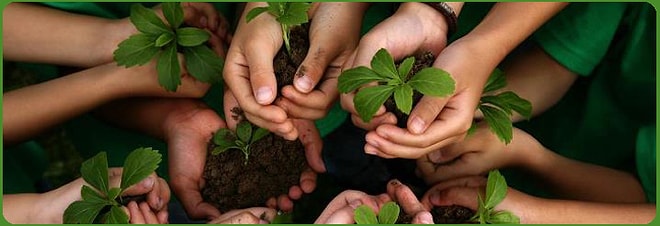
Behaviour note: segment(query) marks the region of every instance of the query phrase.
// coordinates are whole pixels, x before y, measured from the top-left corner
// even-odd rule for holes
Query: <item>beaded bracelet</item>
[[[443,2],[423,2],[426,4],[430,6],[442,14],[445,18],[447,22],[448,27],[448,31],[447,36],[450,37],[456,32],[457,28],[457,16],[452,8],[447,3]]]

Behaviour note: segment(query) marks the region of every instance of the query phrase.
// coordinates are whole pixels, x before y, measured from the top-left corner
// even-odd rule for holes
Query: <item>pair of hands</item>
[[[384,107],[380,108],[373,119],[368,123],[361,120],[354,107],[353,102],[354,93],[342,94],[341,99],[342,107],[352,113],[351,118],[354,124],[362,128],[370,131],[366,136],[365,152],[371,154],[386,158],[405,158],[416,159],[432,151],[462,139],[466,134],[469,128],[485,82],[490,71],[481,67],[476,67],[472,64],[475,50],[470,42],[458,40],[447,46],[447,25],[443,16],[433,8],[422,3],[411,3],[402,3],[395,14],[379,24],[363,37],[358,47],[349,61],[347,61],[344,68],[350,68],[358,66],[368,66],[373,55],[381,48],[387,49],[396,60],[420,51],[430,51],[437,57],[433,66],[448,71],[456,82],[456,90],[454,94],[444,98],[424,96],[412,111],[407,124],[407,129],[403,129],[396,126],[397,120],[394,114],[385,111]],[[456,11],[460,11],[462,4],[452,6]]]

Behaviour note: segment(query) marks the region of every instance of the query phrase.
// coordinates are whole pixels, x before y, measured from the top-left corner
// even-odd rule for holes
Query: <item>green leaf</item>
[[[109,190],[108,197],[110,200],[114,200],[121,194],[122,190],[119,188],[112,188]]]
[[[179,63],[177,54],[176,45],[170,44],[165,49],[160,55],[157,62],[157,68],[159,84],[167,90],[171,92],[175,92],[177,88],[181,83],[181,71]]]
[[[285,13],[286,8],[289,3],[285,2],[268,2],[268,10],[270,14],[277,18],[281,16]]]
[[[236,137],[233,133],[232,131],[227,128],[221,128],[214,134],[213,139],[213,143],[220,146],[227,146],[223,144],[225,144],[229,143],[233,144],[236,139]]]
[[[354,219],[357,225],[358,224],[378,224],[378,221],[375,214],[371,208],[366,205],[362,205],[355,209],[354,215]]]
[[[520,220],[519,217],[512,213],[508,211],[498,211],[492,214],[491,214],[487,223],[494,224],[520,224]]]
[[[119,44],[117,49],[113,52],[114,58],[118,65],[123,66],[129,67],[137,65],[143,65],[149,62],[161,49],[155,46],[155,42],[158,36],[149,35],[145,34],[137,34],[131,36],[127,39],[123,41]]]
[[[282,24],[293,26],[299,25],[308,22],[308,17],[307,12],[310,8],[310,4],[305,2],[287,2],[283,4],[284,8],[284,12],[278,16],[276,20]]]
[[[293,218],[293,213],[291,212],[281,212],[283,213],[278,212],[278,213],[273,219],[270,223],[271,224],[292,224],[294,223]],[[265,212],[263,213],[265,214]],[[265,215],[263,216],[265,217]],[[263,217],[262,218],[263,220]]]
[[[106,152],[101,152],[82,163],[81,170],[81,174],[84,180],[89,184],[104,194],[108,193],[109,186],[108,181],[108,168],[107,157]]]
[[[208,83],[213,83],[222,80],[222,73],[224,64],[224,60],[218,56],[218,55],[205,45],[200,45],[190,48],[184,48],[184,56],[188,73],[195,78],[200,81]]]
[[[379,75],[374,71],[368,68],[363,66],[358,67],[354,68],[343,71],[338,78],[338,91],[342,93],[346,93],[351,92],[368,83],[378,81],[385,81],[385,79]]]
[[[128,221],[129,219],[127,215],[120,207],[116,206],[112,206],[111,205],[110,210],[106,216],[106,220],[105,223],[110,224],[126,224],[130,223]]]
[[[161,154],[159,154],[157,150],[153,150],[152,148],[138,148],[131,152],[127,157],[124,164],[120,188],[123,190],[139,182],[147,177],[157,169],[158,165],[161,161]]]
[[[380,211],[379,212],[378,216],[378,220],[380,224],[395,224],[399,216],[400,209],[399,205],[394,202],[390,201],[389,201],[382,206]]]
[[[246,16],[246,23],[248,23],[262,13],[267,11],[270,9],[267,7],[256,7],[249,11],[247,15]]]
[[[410,85],[406,84],[399,86],[395,88],[394,94],[394,98],[396,105],[399,110],[407,115],[410,114],[411,108],[412,110],[413,100],[413,91]]]
[[[508,187],[506,183],[505,179],[498,170],[493,170],[489,172],[487,181],[486,192],[485,209],[492,209],[504,199],[506,195]]]
[[[506,79],[503,71],[499,69],[496,68],[491,74],[488,79],[484,88],[483,93],[487,93],[504,88],[506,85]]]
[[[382,77],[385,78],[395,79],[399,79],[398,72],[395,66],[394,61],[392,57],[386,49],[380,48],[374,56],[371,62],[371,66],[372,70]]]
[[[213,155],[218,155],[227,151],[231,149],[241,149],[240,147],[236,146],[233,144],[232,144],[228,146],[220,146],[214,147],[214,148],[211,153]]]
[[[94,220],[99,213],[106,205],[102,203],[82,201],[76,201],[71,203],[64,212],[63,217],[63,223],[68,224],[92,224]]]
[[[171,28],[175,29],[181,26],[181,25],[184,21],[184,13],[180,3],[178,2],[165,2],[163,3],[162,4],[162,9],[164,16],[170,25]]]
[[[415,62],[415,57],[409,57],[405,59],[404,60],[399,66],[398,71],[398,73],[401,80],[402,81],[407,81],[408,75],[410,72]]]
[[[260,127],[256,129],[253,134],[250,143],[253,143],[261,139],[266,136],[271,132],[266,129]]]
[[[485,224],[485,221],[484,216],[489,215],[489,211],[485,208],[485,205],[480,193],[477,193],[478,203],[477,212],[476,210],[475,215],[472,216],[469,221],[475,222],[479,222],[481,224]]]
[[[487,95],[489,96],[482,96],[480,100],[482,103],[480,104],[490,104],[496,107],[497,107],[509,115],[513,114],[512,113],[512,110],[508,103],[504,102],[506,101],[498,96]]]
[[[162,34],[155,40],[155,44],[153,44],[157,47],[162,47],[168,44],[174,39],[174,35],[171,33],[167,32]]]
[[[236,133],[239,139],[245,143],[248,143],[250,140],[252,133],[252,127],[251,123],[245,120],[244,120],[237,124]]]
[[[512,122],[507,113],[502,110],[486,105],[480,105],[478,110],[481,110],[488,125],[491,131],[497,135],[500,140],[507,144],[511,141],[513,134]]]
[[[159,35],[166,32],[172,32],[165,24],[157,15],[156,13],[140,4],[132,4],[130,12],[130,20],[140,32],[147,33],[145,34]]]
[[[532,106],[530,102],[520,97],[516,94],[513,92],[509,91],[498,94],[497,96],[505,102],[509,107],[511,109],[527,119],[531,118],[532,112]]]
[[[198,28],[190,27],[183,27],[185,28],[180,28],[176,30],[177,38],[177,43],[182,46],[187,47],[192,47],[200,45],[208,41],[211,36],[207,31]]]
[[[81,194],[82,200],[86,202],[104,204],[108,205],[113,204],[96,191],[84,184],[81,190]]]
[[[470,135],[474,134],[474,131],[475,133],[478,127],[476,122],[474,121],[473,121],[470,127],[467,132],[466,136],[470,136]]]
[[[361,118],[364,122],[368,122],[372,119],[374,115],[383,104],[394,92],[395,87],[389,86],[376,86],[372,87],[368,87],[364,88],[357,92],[354,98],[354,105],[357,111]]]
[[[425,95],[427,95],[439,97],[443,97],[454,93],[455,89],[455,82],[449,74],[449,73],[443,70],[437,68],[429,67],[421,70],[410,79],[407,84],[409,84],[414,89]]]

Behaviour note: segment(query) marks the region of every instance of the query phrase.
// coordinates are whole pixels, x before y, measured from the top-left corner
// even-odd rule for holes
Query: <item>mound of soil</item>
[[[216,156],[210,154],[214,145],[210,147],[205,168],[204,177],[206,181],[206,185],[202,192],[205,200],[218,208],[222,212],[230,210],[264,205],[268,198],[288,193],[290,187],[299,183],[301,173],[307,165],[304,152],[304,147],[299,140],[289,141],[272,133],[252,144],[248,161],[246,165],[244,154],[238,150],[230,150]],[[278,90],[287,85],[292,84],[296,71],[306,55],[309,47],[308,32],[308,26],[299,26],[292,29],[290,33],[291,57],[284,46],[280,50],[274,60],[274,68],[278,83]]]
[[[433,218],[433,222],[436,224],[470,224],[475,223],[468,220],[476,213],[474,211],[468,208],[461,206],[455,205],[450,206],[442,206],[436,207],[431,210],[431,214]],[[411,224],[412,220],[412,216],[408,215],[401,211],[396,223],[399,224]]]

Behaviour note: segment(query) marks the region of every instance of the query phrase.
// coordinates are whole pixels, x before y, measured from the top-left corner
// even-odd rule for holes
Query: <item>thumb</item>
[[[124,196],[133,196],[146,194],[150,192],[154,189],[156,181],[158,178],[155,172],[151,174],[148,177],[133,185],[127,188],[122,194]]]
[[[409,119],[407,123],[407,127],[411,132],[415,134],[419,134],[424,133],[429,126],[438,116],[442,110],[449,100],[450,97],[439,98],[439,97],[424,96],[420,99],[419,103],[415,106],[410,115]]]
[[[329,64],[339,55],[343,48],[341,48],[332,44],[334,42],[321,39],[320,40],[311,41],[309,50],[305,58],[298,69],[295,75],[293,84],[296,90],[303,93],[308,93],[313,90],[322,78]]]

